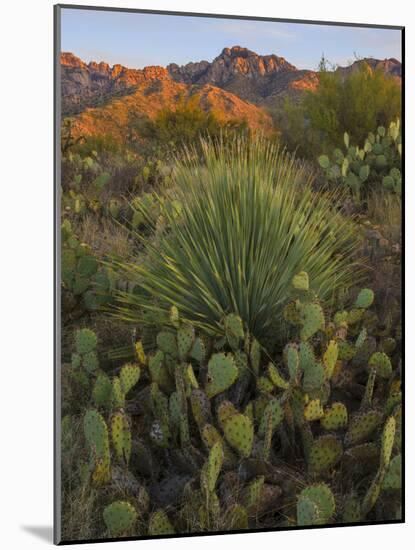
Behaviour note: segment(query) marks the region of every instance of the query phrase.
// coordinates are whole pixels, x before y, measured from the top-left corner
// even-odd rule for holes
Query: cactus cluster
[[[329,181],[338,182],[346,186],[353,192],[358,194],[372,186],[381,186],[386,190],[400,195],[402,188],[401,159],[402,153],[402,144],[400,124],[400,119],[391,122],[388,128],[378,127],[376,133],[369,133],[363,146],[350,145],[348,133],[344,133],[344,151],[338,148],[334,150],[332,156],[322,155],[317,159],[319,163]]]
[[[279,355],[272,357],[245,328],[241,319],[233,313],[222,320],[222,336],[213,337],[196,330],[173,307],[168,323],[159,329],[151,345],[138,341],[135,346],[135,362],[122,365],[116,372],[107,373],[96,360],[95,368],[85,365],[85,357],[96,352],[96,336],[85,328],[75,335],[74,369],[84,369],[91,382],[91,399],[84,417],[85,444],[88,450],[90,483],[118,496],[102,508],[102,520],[111,536],[135,535],[162,535],[182,532],[242,529],[262,525],[320,525],[341,522],[359,522],[380,514],[385,504],[398,506],[401,483],[401,397],[398,368],[389,335],[386,340],[371,309],[376,297],[370,289],[363,289],[349,302],[350,306],[329,316],[310,287],[307,274],[301,272],[293,278],[292,297],[284,310],[289,340]],[[296,466],[295,470],[288,466],[293,460]]]
[[[69,220],[65,220],[61,227],[62,252],[61,257],[61,273],[63,310],[68,311],[71,315],[81,313],[86,310],[92,311],[111,302],[112,298],[111,292],[115,284],[113,277],[109,270],[102,267],[87,245],[79,241],[74,232]]]

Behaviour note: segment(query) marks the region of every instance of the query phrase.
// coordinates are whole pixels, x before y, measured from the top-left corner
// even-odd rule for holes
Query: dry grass
[[[94,254],[99,260],[112,255],[120,257],[124,259],[132,256],[134,249],[134,242],[131,238],[128,229],[110,218],[104,217],[99,221],[94,215],[87,215],[80,224],[77,232],[79,236],[80,241],[88,244],[91,248]]]

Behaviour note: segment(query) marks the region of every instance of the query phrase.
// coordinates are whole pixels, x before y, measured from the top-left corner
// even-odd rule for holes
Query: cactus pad
[[[252,368],[255,374],[257,374],[259,370],[261,358],[261,347],[259,343],[256,339],[253,339],[252,344],[251,342],[250,356],[250,360]]]
[[[130,503],[123,501],[118,501],[112,503],[105,508],[103,512],[103,518],[106,526],[109,531],[111,536],[117,537],[124,534],[132,529],[137,519],[137,513],[134,507]]]
[[[338,357],[338,348],[336,340],[331,340],[328,345],[323,357],[324,370],[325,374],[325,379],[330,380],[332,376]]]
[[[268,366],[268,376],[271,381],[275,387],[282,389],[286,389],[289,387],[289,383],[282,377],[277,368],[271,362]]]
[[[179,358],[184,361],[191,350],[195,339],[195,332],[193,326],[188,325],[180,327],[177,333],[177,343]]]
[[[303,271],[295,275],[292,280],[292,286],[297,290],[304,291],[308,291],[309,289],[309,277],[307,273]]]
[[[358,499],[354,497],[348,497],[345,501],[343,506],[342,523],[355,523],[361,521],[361,508],[360,503]]]
[[[111,404],[112,389],[112,385],[110,379],[107,374],[102,372],[98,376],[94,384],[92,393],[94,401],[97,407],[109,407]]]
[[[84,430],[85,438],[89,446],[92,459],[94,463],[94,470],[92,474],[92,480],[94,484],[101,485],[109,481],[110,477],[110,457],[108,431],[105,421],[101,415],[96,410],[88,410],[84,417]]]
[[[176,533],[171,523],[166,514],[163,510],[158,510],[152,514],[149,520],[149,530],[148,528],[149,535],[154,536],[172,534]]]
[[[322,523],[318,507],[311,499],[304,497],[300,496],[297,502],[297,525],[302,526],[318,525]]]
[[[111,423],[111,434],[114,448],[118,459],[128,465],[131,454],[131,432],[128,418],[123,412],[117,412],[112,416]]]
[[[219,432],[213,425],[209,424],[205,424],[205,425],[202,430],[201,436],[202,436],[203,441],[208,448],[212,448],[214,444],[218,442],[223,442],[222,437]]]
[[[315,440],[312,444],[309,452],[308,461],[310,471],[314,473],[321,473],[333,467],[340,459],[342,455],[342,445],[339,439],[331,435],[325,435],[327,436],[322,436]]]
[[[300,336],[302,341],[305,341],[312,337],[317,331],[324,329],[325,323],[324,314],[320,304],[311,303],[301,307],[301,313],[302,327],[300,331]]]
[[[223,447],[221,442],[218,441],[211,447],[208,458],[205,464],[202,474],[202,485],[205,485],[209,493],[213,492],[215,488],[217,480],[221,470],[223,463],[224,456],[223,453]]]
[[[119,376],[122,390],[125,395],[135,386],[138,381],[140,377],[140,368],[138,365],[130,364],[125,364],[121,369]]]
[[[298,351],[296,345],[288,344],[286,348],[286,354],[288,370],[291,380],[295,380],[297,376],[299,368],[300,363]]]
[[[350,361],[356,354],[356,350],[355,346],[348,342],[340,341],[342,342],[338,342],[338,358],[343,361]]]
[[[305,405],[304,410],[304,419],[309,422],[321,419],[324,415],[324,411],[321,405],[320,399],[312,399]]]
[[[390,462],[389,466],[383,481],[383,490],[398,490],[402,488],[402,458],[400,453],[394,457]]]
[[[335,511],[335,500],[332,492],[328,485],[323,483],[309,486],[302,490],[299,499],[306,499],[312,501],[318,509],[317,524],[321,524],[328,523],[333,516]]]
[[[244,339],[244,333],[242,321],[238,315],[234,314],[228,314],[224,319],[224,325],[226,337],[229,345],[233,350],[237,350],[239,346],[240,341]]]
[[[363,309],[369,308],[372,304],[374,300],[374,294],[373,290],[366,288],[360,291],[354,304],[356,308],[365,308]]]
[[[369,360],[369,367],[376,367],[376,371],[378,375],[382,378],[387,379],[391,377],[392,373],[392,366],[391,362],[389,358],[385,353],[381,352],[376,352],[372,354]]]
[[[135,345],[135,352],[137,359],[138,363],[143,366],[147,364],[147,359],[146,355],[144,351],[143,345],[141,341],[137,341]]]
[[[193,414],[196,422],[201,430],[205,424],[209,423],[211,416],[211,411],[210,402],[206,394],[202,390],[198,389],[194,389],[190,396],[190,401]]]
[[[325,430],[332,431],[338,430],[347,427],[348,419],[348,414],[346,406],[343,403],[337,402],[334,403],[325,411],[324,416],[321,420],[321,425]]]
[[[323,365],[320,363],[316,362],[314,363],[310,363],[304,371],[303,382],[303,388],[305,392],[311,392],[314,390],[319,390],[322,386],[324,382],[325,373]]]
[[[163,332],[158,333],[156,339],[158,348],[165,353],[167,353],[174,357],[178,356],[177,355],[177,346],[176,339],[173,333],[165,331],[161,331]]]
[[[284,411],[279,400],[277,399],[272,399],[267,405],[262,416],[258,431],[258,436],[263,437],[267,430],[267,422],[268,416],[270,413],[271,417],[272,430],[275,430],[282,421],[284,417]]]
[[[389,465],[394,443],[395,434],[396,428],[396,421],[394,416],[390,416],[386,421],[383,430],[381,440],[380,469],[386,469]]]
[[[236,380],[238,376],[238,369],[233,358],[230,354],[226,355],[223,353],[219,353],[212,356],[208,364],[208,371],[206,389],[206,393],[209,398],[211,398],[228,389]]]
[[[229,401],[223,401],[220,405],[218,409],[218,417],[220,425],[223,427],[224,422],[233,415],[238,414],[238,411],[233,404]]]
[[[364,441],[379,427],[382,420],[382,414],[378,411],[373,409],[365,412],[356,414],[351,418],[345,440],[348,445],[354,445]]]
[[[98,357],[95,351],[91,351],[83,355],[82,359],[82,363],[86,371],[91,374],[93,372],[98,369],[99,365]]]
[[[114,377],[112,383],[112,401],[114,408],[123,408],[125,405],[125,395],[122,389],[121,382],[119,378],[120,377]]]
[[[96,347],[97,343],[97,339],[96,335],[92,330],[88,329],[81,329],[76,332],[75,337],[75,346],[77,353],[81,354],[85,354],[93,351]]]
[[[262,376],[257,379],[257,388],[259,392],[268,393],[272,393],[275,388],[273,384],[268,377],[267,377]]]
[[[230,446],[238,452],[241,456],[247,457],[251,454],[254,436],[254,429],[251,420],[247,417],[238,413],[231,416],[224,421],[223,426],[225,437]]]
[[[193,344],[192,348],[190,352],[190,357],[194,359],[199,363],[201,363],[205,360],[206,354],[206,347],[203,341],[200,337],[196,337]]]

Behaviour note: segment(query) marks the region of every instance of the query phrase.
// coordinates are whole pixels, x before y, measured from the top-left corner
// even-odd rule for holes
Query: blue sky
[[[263,55],[272,53],[284,57],[299,68],[315,69],[323,52],[332,63],[344,65],[358,57],[373,57],[381,59],[388,57],[401,58],[401,34],[399,30],[297,24],[262,21],[206,18],[186,16],[181,17],[165,15],[70,9],[62,9],[61,40],[61,51],[70,51],[85,61],[106,61],[111,65],[118,63],[133,68],[140,68],[149,65],[166,65],[170,63],[184,64],[190,61],[212,60],[226,47],[240,45]]]

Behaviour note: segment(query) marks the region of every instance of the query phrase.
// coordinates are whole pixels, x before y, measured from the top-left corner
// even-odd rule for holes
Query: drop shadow
[[[52,526],[21,526],[21,529],[46,542],[53,544],[53,530]]]

